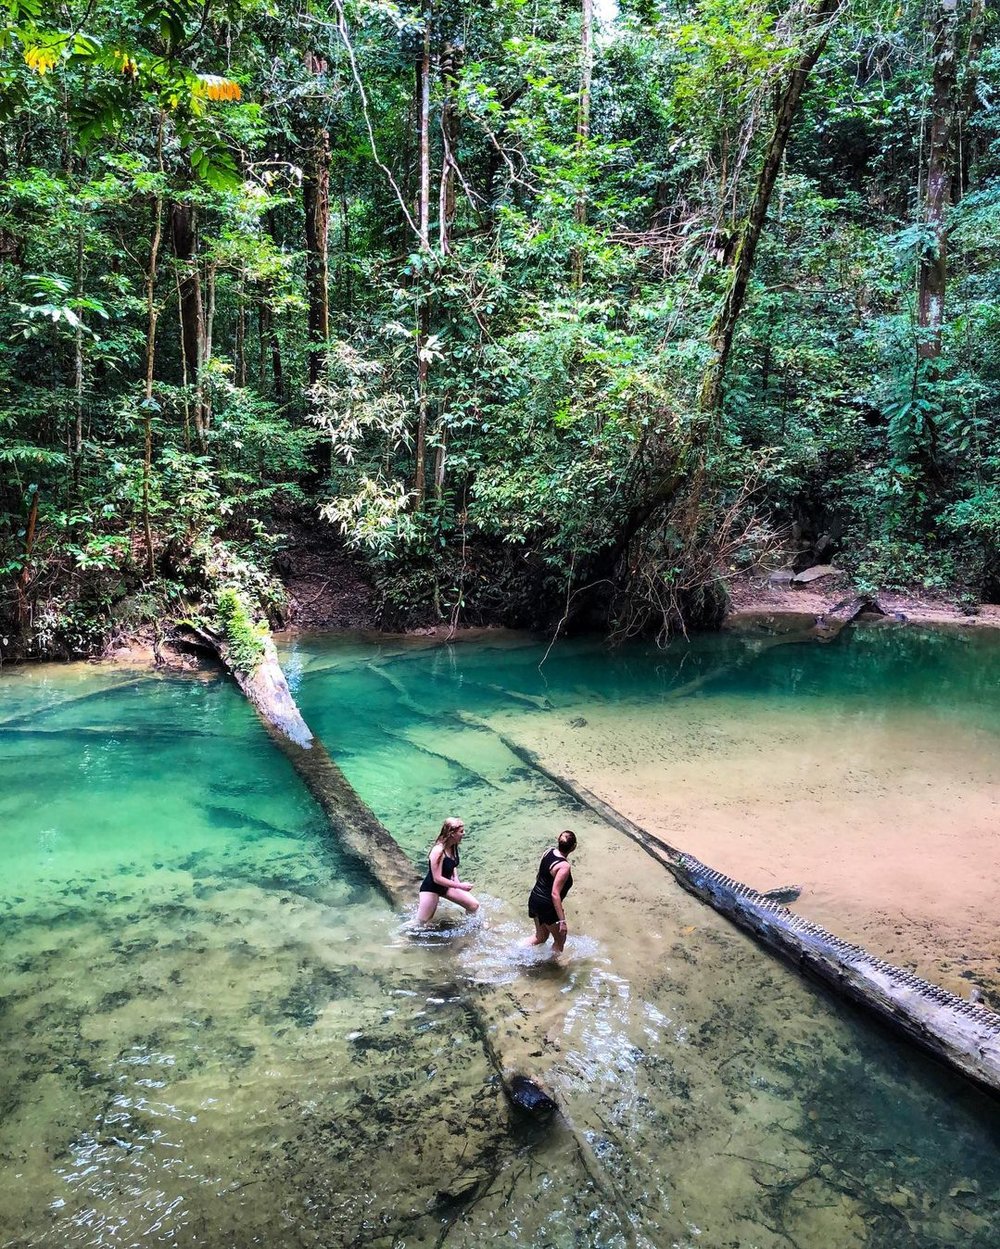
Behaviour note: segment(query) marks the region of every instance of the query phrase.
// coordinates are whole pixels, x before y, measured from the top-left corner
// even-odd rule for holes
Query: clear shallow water
[[[297,644],[284,655],[305,714],[363,796],[416,860],[447,814],[462,814],[469,829],[462,865],[486,892],[486,926],[461,926],[442,905],[439,934],[413,942],[355,866],[338,854],[312,804],[239,697],[224,683],[153,680],[53,707],[106,678],[90,669],[4,677],[0,688],[0,824],[4,956],[0,979],[0,1245],[457,1245],[856,1246],[993,1246],[1000,1241],[1000,1116],[996,1107],[798,979],[680,891],[638,849],[578,810],[505,748],[489,727],[492,717],[550,717],[581,704],[655,702],[689,681],[695,697],[812,698],[819,716],[842,706],[930,708],[997,727],[997,647],[980,640],[872,631],[843,646],[758,650],[758,642],[718,637],[669,651],[611,656],[583,643],[559,647],[539,673],[540,648],[514,640],[439,648],[326,639]],[[538,1030],[537,1063],[558,1090],[573,1128],[542,1134],[510,1120],[467,1004],[496,984],[509,986]],[[539,852],[564,825],[580,831],[569,959],[559,967],[521,948],[523,902]]]

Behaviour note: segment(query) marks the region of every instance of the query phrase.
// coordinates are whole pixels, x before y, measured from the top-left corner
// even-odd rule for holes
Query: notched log
[[[879,1017],[884,1022],[992,1094],[1000,1096],[1000,1016],[980,1002],[965,999],[910,972],[881,960],[862,948],[837,937],[761,893],[710,868],[639,826],[581,785],[546,768],[534,753],[503,735],[496,734],[512,752],[582,804],[635,841],[674,876],[682,886],[756,938],[761,943]]]

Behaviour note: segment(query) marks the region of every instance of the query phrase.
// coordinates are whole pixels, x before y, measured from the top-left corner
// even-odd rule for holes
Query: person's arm
[[[561,894],[561,885],[569,874],[570,870],[568,863],[563,863],[558,865],[554,871],[551,895],[552,903],[558,918],[558,924],[560,928],[566,928],[567,924]]]
[[[456,865],[455,874],[452,881],[453,886],[468,892],[474,891],[475,885],[469,882],[464,881],[460,879],[458,865]]]

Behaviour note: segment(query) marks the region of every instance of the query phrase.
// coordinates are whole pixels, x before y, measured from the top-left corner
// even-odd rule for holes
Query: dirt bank
[[[725,623],[728,628],[744,628],[794,625],[796,616],[812,616],[815,620],[858,593],[844,573],[838,572],[807,584],[797,585],[764,577],[743,577],[730,584],[731,607]],[[915,592],[905,593],[882,591],[875,596],[879,605],[888,617],[901,623],[968,628],[1000,628],[1000,604],[980,604],[971,610],[952,599],[921,596]]]

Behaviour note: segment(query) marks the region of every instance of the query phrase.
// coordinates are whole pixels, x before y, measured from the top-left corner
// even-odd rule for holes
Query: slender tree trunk
[[[432,5],[424,5],[423,18],[424,24],[421,56],[416,65],[417,79],[419,148],[419,182],[417,216],[420,254],[427,257],[430,251],[430,90]],[[416,507],[422,506],[426,492],[426,454],[429,408],[429,363],[427,349],[430,318],[429,299],[424,295],[419,303],[417,335],[418,401],[418,419],[415,450],[414,489]],[[421,282],[426,281],[426,276],[420,275]]]
[[[322,373],[326,343],[329,337],[329,270],[328,247],[329,223],[329,181],[330,147],[329,132],[323,127],[316,131],[307,155],[303,185],[303,203],[305,222],[306,280],[308,304],[309,354],[308,376],[310,385],[315,385]]]
[[[269,310],[266,304],[266,300],[263,296],[257,303],[257,387],[261,394],[266,393],[266,360],[270,344],[269,337],[269,331],[267,323]]]
[[[271,368],[274,398],[280,403],[284,401],[285,393],[281,344],[277,330],[274,325],[272,312],[269,306],[265,306],[268,340],[270,350]]]
[[[270,355],[273,397],[279,402],[284,401],[284,389],[283,368],[280,339],[274,324],[272,301],[274,293],[274,283],[269,281],[264,290],[258,308],[259,358],[260,389],[264,391],[265,359]],[[275,213],[271,210],[266,217],[266,224],[269,235],[277,247],[282,247],[279,238]]]
[[[986,33],[985,14],[985,0],[971,0],[969,15],[969,30],[963,69],[960,79],[960,106],[959,155],[956,164],[956,199],[967,192],[971,184],[971,172],[974,145],[969,139],[967,127],[968,120],[976,111],[979,103],[977,93],[980,64]]]
[[[191,408],[190,373],[183,329],[183,317],[178,316],[179,348],[181,366],[182,400],[184,419],[184,447],[186,452],[190,452],[191,446]],[[180,268],[175,265],[175,278],[178,309],[181,304]]]
[[[245,278],[242,270],[238,281],[237,296],[237,312],[234,349],[236,383],[238,387],[245,388],[247,384],[246,343],[246,301]]]
[[[581,66],[576,138],[576,154],[578,163],[582,163],[586,152],[590,134],[590,121],[593,63],[593,0],[582,0],[581,17]],[[578,245],[574,250],[572,264],[572,286],[578,290],[583,284],[584,255],[582,246]],[[574,208],[574,222],[581,227],[585,226],[587,221],[587,195],[585,186],[580,186]]]
[[[456,180],[458,169],[456,154],[460,132],[460,120],[455,98],[460,68],[461,48],[450,42],[443,50],[440,69],[443,90],[441,112],[442,155],[439,188],[439,248],[442,258],[451,253],[451,238],[456,212]],[[443,404],[437,420],[432,478],[434,498],[440,502],[444,492],[447,445],[446,413]]]
[[[917,355],[920,360],[935,361],[941,354],[945,296],[947,283],[947,237],[945,215],[951,203],[954,171],[954,146],[958,117],[958,14],[955,0],[940,0],[934,27],[933,55],[934,59],[924,218],[927,226],[927,238],[919,266]]]
[[[17,580],[18,625],[22,635],[22,639],[27,640],[29,616],[28,591],[31,583],[32,557],[39,505],[39,492],[36,485],[32,490],[25,530],[22,565]]]
[[[206,429],[203,394],[204,343],[206,334],[197,238],[197,214],[193,205],[175,202],[170,205],[169,216],[171,249],[178,265],[179,312],[183,358],[189,383],[194,384],[194,399],[192,410],[195,432],[200,451],[204,453],[206,449]]]
[[[163,227],[163,195],[159,192],[154,201],[153,224],[146,275],[147,329],[143,412],[144,416],[144,440],[142,486],[141,492],[143,525],[146,551],[147,573],[152,578],[155,574],[155,561],[150,512],[150,485],[152,458],[152,423],[153,389],[158,311],[155,299],[155,288]],[[160,111],[157,135],[157,153],[159,172],[163,174],[163,146],[165,115]]]
[[[217,264],[213,263],[208,266],[206,277],[207,305],[204,326],[204,333],[201,345],[202,367],[199,383],[199,397],[202,409],[203,426],[206,432],[212,427],[212,394],[207,370],[213,354],[213,342],[216,301]]]
[[[79,309],[77,313],[79,320],[74,339],[74,395],[75,421],[73,443],[73,483],[75,489],[79,487],[80,473],[80,461],[82,453],[84,396],[83,310]],[[75,284],[77,299],[81,299],[83,294],[85,225],[82,215],[77,232],[76,255],[76,280]]]
[[[456,213],[456,181],[457,165],[456,152],[460,135],[460,119],[455,97],[459,79],[461,48],[449,42],[442,51],[440,71],[442,86],[441,120],[442,154],[439,190],[439,246],[442,257],[451,253],[451,236]]]
[[[346,175],[346,170],[340,182],[341,242],[341,272],[342,276],[341,287],[342,293],[341,297],[343,311],[350,314],[353,302],[351,259],[351,239],[349,209]]]
[[[825,46],[833,23],[845,0],[814,0],[806,14],[803,49],[793,64],[789,77],[775,99],[773,127],[748,213],[743,223],[733,257],[731,272],[725,297],[708,333],[714,356],[703,376],[699,401],[701,412],[713,419],[722,405],[724,379],[738,321],[742,311],[757,249],[788,140],[809,75]]]

